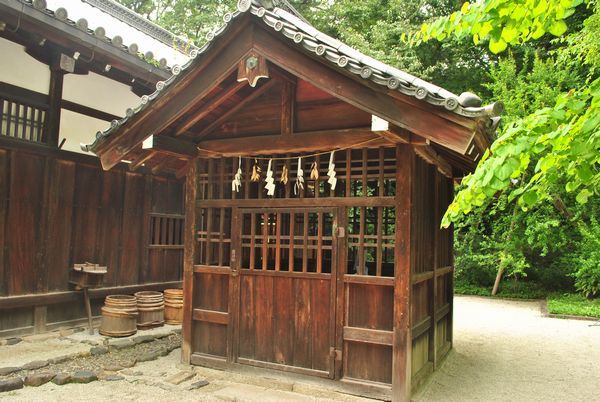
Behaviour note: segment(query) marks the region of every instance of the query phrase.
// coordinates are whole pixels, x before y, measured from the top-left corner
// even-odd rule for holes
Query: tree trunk
[[[516,217],[518,209],[518,204],[516,201],[515,203],[509,229],[506,234],[505,242],[504,247],[505,245],[505,252],[507,252],[512,238],[516,221]],[[491,293],[492,297],[496,295],[499,289],[499,286],[505,270],[505,265],[504,261],[500,261],[499,267],[497,273],[494,285]]]

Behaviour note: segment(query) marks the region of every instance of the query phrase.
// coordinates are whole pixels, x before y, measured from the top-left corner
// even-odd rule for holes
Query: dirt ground
[[[476,297],[455,297],[455,318],[454,349],[446,360],[421,391],[413,397],[416,401],[600,401],[600,321],[570,320],[543,317],[540,312],[540,302],[494,300]]]
[[[539,302],[522,302],[494,300],[472,297],[457,297],[455,303],[455,347],[440,368],[412,399],[416,402],[429,401],[589,401],[600,400],[600,322],[546,318],[541,315]],[[367,400],[337,392],[328,387],[291,377],[285,373],[273,372],[252,375],[180,365],[180,348],[165,356],[157,360],[140,363],[131,368],[119,371],[112,382],[105,378],[88,384],[71,384],[59,386],[51,383],[0,394],[1,401],[171,401],[363,401]],[[48,348],[55,349],[57,341],[49,340],[39,345],[22,345],[28,352],[28,360],[47,358]],[[178,385],[170,383],[168,379],[183,372],[193,372],[194,376]],[[190,386],[200,380],[207,380],[209,384],[201,388],[190,390]],[[46,353],[42,352],[42,344],[46,344]]]

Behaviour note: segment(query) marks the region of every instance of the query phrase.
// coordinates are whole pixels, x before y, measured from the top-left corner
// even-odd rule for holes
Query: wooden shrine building
[[[185,224],[183,361],[194,364],[220,366],[243,364],[335,379],[354,392],[408,401],[413,386],[431,372],[452,346],[453,259],[451,231],[439,229],[441,217],[453,196],[453,179],[471,171],[486,149],[503,105],[481,106],[479,98],[467,92],[459,96],[375,60],[316,30],[284,2],[239,0],[237,11],[224,17],[225,24],[211,34],[189,62],[172,70],[173,76],[156,84],[156,91],[84,148],[96,153],[107,170],[123,159],[142,161],[148,169],[174,171],[187,176]]]

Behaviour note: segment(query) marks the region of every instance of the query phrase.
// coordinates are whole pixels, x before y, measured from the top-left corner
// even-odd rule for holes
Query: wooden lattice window
[[[242,213],[241,262],[241,268],[252,270],[272,270],[276,271],[330,273],[332,261],[333,225],[333,214],[327,211],[315,209],[307,210],[255,210]]]
[[[305,181],[304,190],[297,195],[294,191],[294,182],[298,168],[298,157],[294,155],[274,155],[274,157],[289,157],[289,160],[271,160],[276,186],[275,199],[290,198],[360,197],[379,196],[395,196],[395,171],[396,167],[395,148],[378,148],[376,149],[362,149],[339,151],[334,154],[335,171],[338,180],[335,190],[331,190],[326,173],[329,165],[329,154],[316,156],[304,157],[301,160]],[[239,193],[232,191],[231,182],[239,166],[239,160],[235,158],[206,159],[201,165],[198,176],[199,184],[199,198],[204,200],[227,199],[260,199],[267,198],[264,181],[268,160],[247,158],[242,158],[242,185]],[[259,182],[251,182],[251,173],[255,163],[263,170]],[[317,163],[320,177],[315,180],[310,179],[311,164]],[[285,184],[281,182],[281,175],[285,165],[287,168],[289,181]]]
[[[0,134],[6,136],[36,142],[44,142],[43,134],[44,130],[44,121],[46,116],[47,106],[36,105],[5,98],[0,98],[1,124]]]
[[[200,210],[198,225],[197,239],[199,243],[198,252],[198,263],[201,265],[216,266],[230,266],[231,237],[231,208],[204,208]]]
[[[150,248],[183,248],[183,231],[184,215],[152,213],[150,215]]]
[[[395,222],[395,207],[354,207],[348,209],[348,262],[347,273],[350,274],[393,277],[394,273]]]

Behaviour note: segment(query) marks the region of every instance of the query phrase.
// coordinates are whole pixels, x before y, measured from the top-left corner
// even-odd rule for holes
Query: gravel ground
[[[440,369],[430,378],[429,383],[412,399],[420,401],[600,401],[600,322],[596,321],[558,319],[543,317],[540,312],[540,302],[524,301],[511,301],[474,297],[457,297],[455,299],[455,319],[454,348]]]
[[[539,302],[497,300],[472,297],[455,297],[455,338],[454,348],[439,369],[413,398],[415,402],[430,401],[600,401],[600,322],[546,318],[541,315]],[[188,401],[342,401],[355,402],[368,400],[347,395],[309,381],[298,380],[284,373],[248,374],[188,366],[180,363],[179,335],[172,334],[165,338],[100,355],[79,357],[65,362],[51,365],[37,371],[73,372],[84,368],[97,372],[100,380],[85,384],[70,384],[59,386],[52,383],[0,394],[1,401],[165,401],[169,400]],[[132,360],[149,353],[165,353],[172,350],[168,355],[113,372],[105,369],[116,364],[127,366]],[[27,344],[29,360],[46,359],[49,351],[34,353]],[[169,381],[175,376],[187,373],[187,378],[178,384]],[[208,385],[190,390],[192,384],[202,380],[208,381]],[[56,341],[51,340],[41,343],[47,347]]]

